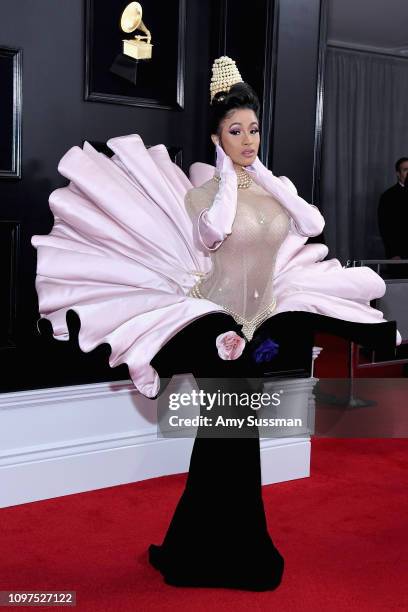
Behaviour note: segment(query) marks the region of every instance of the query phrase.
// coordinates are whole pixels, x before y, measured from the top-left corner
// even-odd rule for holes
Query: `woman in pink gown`
[[[94,150],[89,144],[71,149],[60,162],[59,171],[70,180],[68,186],[52,192],[49,202],[56,221],[50,234],[31,238],[38,252],[36,285],[41,316],[51,320],[55,339],[68,340],[66,312],[74,309],[81,321],[78,344],[86,352],[105,342],[111,345],[110,366],[126,363],[135,386],[144,395],[155,400],[161,391],[159,382],[176,374],[193,373],[200,388],[206,389],[211,379],[234,380],[234,389],[249,390],[248,379],[273,377],[279,374],[310,375],[314,333],[323,330],[390,353],[401,340],[394,322],[388,322],[368,302],[384,294],[385,282],[369,268],[343,268],[337,259],[326,260],[327,246],[320,244],[305,244],[308,237],[320,234],[325,223],[318,209],[302,199],[289,179],[275,176],[259,161],[259,101],[250,87],[240,81],[215,93],[212,102],[212,138],[217,150],[217,168],[194,163],[188,179],[170,160],[163,145],[146,149],[138,134],[112,139],[107,143],[114,153],[112,159]],[[261,489],[259,434],[255,427],[238,437],[210,437],[199,427],[193,450],[185,490],[161,545],[151,545],[148,558],[169,585],[223,587],[260,591],[277,588],[283,578],[284,560],[268,533]]]

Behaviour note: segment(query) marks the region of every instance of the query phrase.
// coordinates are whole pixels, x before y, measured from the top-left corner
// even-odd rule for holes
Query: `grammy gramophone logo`
[[[134,32],[136,29],[141,31],[146,35],[135,35],[134,38],[127,39],[123,39],[123,54],[138,60],[145,59],[151,59],[152,55],[151,33],[150,32],[142,21],[142,15],[143,13],[141,4],[138,2],[131,2],[124,10],[121,16],[120,25],[123,32],[128,33]]]

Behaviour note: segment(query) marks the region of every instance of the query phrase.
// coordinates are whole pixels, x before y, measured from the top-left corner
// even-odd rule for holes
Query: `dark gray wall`
[[[315,133],[315,123],[318,68],[320,0],[281,0],[280,5],[279,16],[275,103],[272,150],[272,166],[276,175],[288,175],[297,187],[300,194],[310,202],[312,197]]]
[[[1,221],[14,221],[21,231],[17,257],[17,267],[11,281],[16,287],[16,306],[12,335],[0,348],[0,389],[16,389],[112,377],[127,378],[126,367],[114,371],[102,365],[106,360],[80,355],[74,346],[39,336],[36,327],[38,317],[35,284],[36,253],[30,242],[31,235],[49,233],[54,220],[48,208],[48,197],[51,191],[67,182],[57,172],[58,161],[70,147],[86,140],[105,142],[109,137],[138,132],[147,144],[163,143],[170,147],[182,147],[184,167],[198,158],[205,158],[209,139],[204,118],[208,102],[208,70],[210,59],[210,1],[187,2],[185,106],[183,111],[143,108],[84,100],[84,81],[85,47],[84,40],[85,2],[81,0],[11,0],[2,3],[0,23],[0,46],[23,48],[22,180],[0,180]],[[3,315],[0,325],[8,331],[9,323]],[[7,228],[14,229],[12,224],[3,224],[3,233],[7,239]],[[1,278],[8,278],[8,265]]]
[[[3,0],[0,23],[0,45],[23,49],[23,95],[22,180],[0,180],[0,221],[3,250],[10,250],[12,228],[19,228],[19,245],[15,243],[17,267],[10,266],[10,257],[1,257],[2,279],[6,279],[4,290],[15,289],[16,301],[11,306],[12,324],[2,315],[0,326],[9,337],[0,344],[0,391],[14,390],[127,378],[127,366],[110,369],[107,364],[108,346],[104,345],[89,354],[80,353],[75,341],[59,342],[52,339],[46,323],[40,336],[37,330],[37,298],[34,286],[36,253],[30,242],[32,234],[48,234],[54,221],[47,205],[50,192],[66,182],[57,172],[58,161],[70,147],[85,140],[100,141],[123,134],[139,133],[147,144],[161,143],[182,148],[184,169],[193,161],[211,161],[207,124],[209,69],[213,58],[220,52],[231,53],[239,63],[241,56],[248,81],[251,61],[257,81],[267,68],[268,77],[262,85],[270,120],[270,158],[275,174],[287,174],[294,181],[302,195],[310,201],[312,189],[319,10],[319,0],[281,0],[277,3],[255,0],[250,5],[240,0],[187,0],[185,107],[182,111],[144,108],[88,101],[84,101],[84,0]],[[256,13],[256,32],[251,25],[251,11]],[[237,15],[245,15],[245,29],[242,21],[236,19]],[[274,20],[268,24],[266,18],[267,10]],[[255,37],[260,44],[252,46],[251,39]]]

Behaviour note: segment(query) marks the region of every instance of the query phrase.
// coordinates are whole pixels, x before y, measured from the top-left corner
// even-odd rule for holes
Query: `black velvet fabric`
[[[166,583],[175,586],[206,587],[220,587],[257,591],[274,590],[281,583],[284,571],[284,558],[275,545],[268,532],[262,497],[259,436],[256,430],[253,437],[223,438],[202,437],[199,427],[193,448],[186,485],[162,544],[149,546],[149,559],[152,565],[161,572]],[[260,327],[240,358],[230,361],[220,360],[215,344],[216,336],[230,329],[239,332],[240,328],[229,314],[213,313],[197,319],[182,330],[164,346],[151,363],[163,379],[174,374],[193,373],[200,388],[206,389],[209,378],[221,378],[225,387],[227,378],[241,379],[241,391],[249,387],[246,378],[265,378],[284,375],[304,377],[310,375],[314,337],[317,331],[331,333],[391,355],[395,348],[396,322],[376,324],[349,323],[333,318],[306,312],[285,312],[270,318]],[[274,340],[279,346],[279,353],[269,362],[256,363],[253,352],[266,337]]]
[[[288,311],[272,316],[260,326],[240,357],[236,360],[224,361],[218,355],[215,340],[219,334],[232,330],[241,335],[241,328],[230,315],[223,313],[211,313],[197,319],[181,330],[159,351],[151,362],[161,379],[182,373],[191,373],[197,378],[259,377],[271,375],[275,375],[280,372],[307,375],[311,366],[311,350],[316,332],[323,332],[348,339],[368,348],[376,349],[378,355],[386,359],[395,356],[396,322],[392,321],[371,324],[350,322],[314,313],[299,311]],[[253,354],[258,345],[267,338],[271,338],[279,344],[279,352],[271,362],[256,363]]]

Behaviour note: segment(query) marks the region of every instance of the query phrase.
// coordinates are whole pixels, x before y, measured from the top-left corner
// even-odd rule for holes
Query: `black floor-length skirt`
[[[185,489],[179,501],[167,532],[161,545],[151,545],[149,549],[149,562],[161,572],[166,583],[177,586],[234,588],[255,591],[274,590],[281,582],[284,570],[284,558],[273,542],[268,532],[262,497],[259,435],[256,428],[251,428],[251,434],[234,437],[208,437],[199,427],[193,447]],[[356,324],[325,316],[302,312],[286,312],[277,315],[264,322],[238,360],[224,361],[218,355],[214,339],[220,334],[230,330],[240,332],[240,328],[229,314],[212,313],[196,320],[183,329],[164,346],[151,363],[162,379],[169,379],[173,374],[193,373],[200,388],[205,389],[211,379],[219,379],[224,387],[230,379],[236,385],[241,378],[240,390],[249,389],[247,381],[276,376],[309,376],[311,370],[314,335],[316,331],[328,332],[392,354],[395,346],[395,322],[376,324]],[[268,337],[279,345],[279,351],[268,361],[257,361],[255,352]]]

